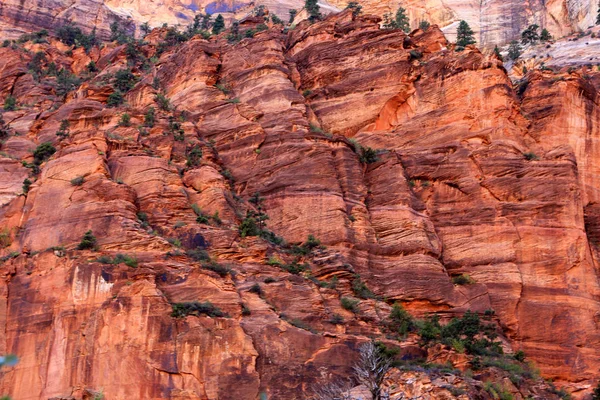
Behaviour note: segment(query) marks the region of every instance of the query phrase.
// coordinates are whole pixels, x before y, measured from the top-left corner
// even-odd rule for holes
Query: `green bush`
[[[341,300],[341,304],[342,308],[343,308],[354,313],[358,313],[359,311],[358,305],[361,304],[359,300],[346,297],[342,297]]]
[[[122,114],[118,123],[119,126],[123,127],[127,127],[131,126],[131,116],[127,113],[123,113],[125,114]]]
[[[79,250],[95,250],[97,247],[97,240],[93,234],[92,230],[88,230],[84,235],[82,239],[77,248]]]
[[[113,85],[117,90],[123,93],[127,92],[133,88],[137,82],[136,76],[128,69],[121,69],[115,73]]]
[[[217,263],[213,261],[201,264],[203,268],[214,272],[218,274],[222,277],[224,277],[227,275],[232,273],[232,270],[229,268]]]
[[[56,91],[57,95],[62,97],[74,90],[81,84],[80,80],[77,76],[63,68],[57,73],[57,80]]]
[[[389,320],[388,327],[392,330],[403,336],[409,332],[415,329],[415,323],[412,317],[404,308],[400,303],[394,304],[389,316]]]
[[[110,94],[107,100],[107,106],[111,108],[117,107],[124,103],[124,99],[123,94],[119,91],[118,90]]]
[[[155,114],[155,109],[154,107],[150,107],[146,113],[144,117],[144,126],[150,128],[154,127],[156,119]]]
[[[210,261],[210,257],[207,251],[199,247],[195,248],[197,249],[191,249],[186,251],[187,256],[191,258],[193,260],[199,262]]]
[[[293,262],[289,264],[281,264],[280,267],[284,270],[290,273],[297,275],[304,271],[308,269],[308,265],[306,264],[300,264],[296,261]]]
[[[361,146],[360,161],[365,164],[369,164],[377,162],[379,159],[377,153],[373,148],[367,147],[366,148]]]
[[[34,158],[34,164],[39,165],[41,164],[56,152],[56,150],[52,144],[48,142],[46,142],[39,145],[35,150],[33,154]]]
[[[344,323],[344,319],[341,315],[337,314],[333,314],[329,321],[329,323],[336,325],[340,325]]]
[[[241,223],[238,229],[240,236],[243,238],[250,236],[260,236],[260,230],[258,226],[257,222],[255,218],[250,216],[246,216],[246,217]]]
[[[10,95],[8,96],[7,96],[4,102],[3,109],[6,111],[15,111],[17,107],[16,106],[16,98]]]
[[[70,131],[69,130],[70,124],[68,120],[64,119],[61,122],[59,129],[56,134],[56,136],[61,137],[59,138],[63,139],[69,136]]]
[[[228,315],[222,311],[217,307],[207,300],[206,302],[190,302],[176,303],[172,304],[172,311],[171,316],[175,318],[183,318],[189,315],[199,316],[203,314],[212,317],[228,317]]]
[[[29,191],[32,184],[31,179],[30,181],[27,177],[23,182],[23,187],[22,185],[23,192],[24,194],[28,194]]]
[[[0,231],[0,249],[3,249],[11,245],[12,243],[10,232],[7,228],[5,228]]]
[[[76,186],[81,186],[85,182],[85,178],[82,176],[80,176],[75,178],[70,181],[71,185]]]
[[[366,299],[371,299],[376,297],[375,295],[366,285],[361,279],[359,276],[352,281],[352,289],[355,296],[359,298]]]
[[[187,156],[187,160],[186,165],[189,167],[196,167],[200,165],[203,156],[203,152],[201,148],[199,146],[195,145],[188,151]]]
[[[462,274],[452,278],[452,283],[456,285],[470,285],[475,283],[475,280],[467,274]]]
[[[169,111],[171,110],[171,106],[170,101],[164,94],[160,93],[158,93],[155,98],[155,102],[156,101],[159,108],[160,109],[164,111]]]

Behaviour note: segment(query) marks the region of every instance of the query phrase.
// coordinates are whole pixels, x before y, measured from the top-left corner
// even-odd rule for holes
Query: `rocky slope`
[[[494,398],[491,381],[516,398],[558,398],[558,391],[529,373],[518,376],[498,360],[485,358],[485,367],[458,345],[425,344],[414,329],[404,337],[390,328],[390,310],[397,301],[418,319],[437,312],[444,324],[470,310],[489,321],[507,355],[522,350],[546,378],[553,378],[579,398],[597,382],[600,356],[598,245],[600,236],[598,203],[598,84],[595,76],[534,71],[515,89],[500,61],[473,48],[456,53],[437,27],[411,34],[380,29],[378,17],[354,17],[347,11],[312,25],[305,21],[285,34],[279,25],[229,44],[225,34],[206,40],[199,35],[181,44],[164,45],[167,30],[156,30],[132,53],[114,43],[85,52],[52,40],[47,44],[28,43],[0,48],[0,98],[15,98],[17,109],[3,113],[6,134],[0,147],[0,265],[0,352],[17,354],[21,360],[0,378],[0,391],[16,398],[92,398],[100,391],[108,398],[255,399],[263,392],[273,399],[309,398],[313,387],[351,375],[359,345],[375,338],[400,349],[402,360],[420,359],[474,372],[476,376],[394,370],[386,377],[395,394],[439,398]],[[289,244],[271,235],[253,236],[250,215],[267,214],[266,228]],[[185,303],[208,301],[218,308],[186,316]],[[79,76],[80,82],[69,84],[65,74],[48,74],[51,63]],[[97,250],[76,248],[90,229],[97,240]],[[43,51],[42,74],[32,74],[32,58]],[[262,19],[242,23],[241,30],[256,29]],[[121,87],[125,103],[115,104],[115,87]],[[57,150],[41,154],[39,145],[48,142]],[[122,70],[132,70],[136,80],[122,76]]]
[[[94,27],[106,38],[109,24],[115,20],[131,19],[139,25],[148,21],[153,27],[165,24],[187,26],[197,12],[213,14],[223,13],[229,19],[239,19],[249,14],[255,6],[263,5],[283,19],[287,19],[289,9],[301,10],[304,6],[304,1],[298,0],[221,1],[199,0],[158,0],[150,2],[137,0],[75,0],[68,3],[52,0],[4,0],[0,6],[0,35],[13,38],[25,32],[42,28],[52,30],[66,21],[75,21],[89,31]],[[598,5],[593,1],[573,0],[544,0],[520,1],[493,0],[489,1],[469,0],[361,0],[360,4],[367,13],[382,16],[386,13],[395,13],[399,6],[406,8],[414,29],[424,20],[442,26],[449,39],[453,40],[459,20],[466,20],[476,32],[478,43],[491,48],[496,44],[505,44],[518,37],[527,26],[534,23],[546,28],[557,38],[585,29],[594,24]],[[336,12],[345,8],[348,2],[344,0],[323,0],[319,3],[324,13]]]

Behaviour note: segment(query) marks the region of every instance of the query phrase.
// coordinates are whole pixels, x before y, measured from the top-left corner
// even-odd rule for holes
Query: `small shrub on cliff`
[[[5,111],[15,111],[17,107],[16,106],[16,98],[10,95],[6,97],[3,107]]]
[[[452,278],[452,283],[456,285],[467,285],[474,284],[475,282],[476,281],[467,274],[462,274]]]
[[[2,116],[2,114],[0,114],[0,140],[5,138],[8,137],[8,136],[10,132],[10,127],[5,122]]]
[[[71,180],[70,182],[72,186],[82,186],[85,181],[85,179],[82,175]]]
[[[68,120],[64,119],[61,122],[59,129],[56,133],[56,136],[61,137],[59,138],[63,139],[69,136],[69,130],[70,124]]]
[[[95,250],[97,247],[97,240],[93,234],[92,230],[88,230],[84,235],[82,239],[77,248],[79,250]]]
[[[242,221],[238,229],[239,233],[242,238],[249,236],[260,236],[260,230],[257,223],[256,219],[249,214],[247,214],[246,218]]]
[[[199,146],[195,145],[188,152],[186,165],[189,167],[198,167],[200,164],[203,156],[203,152],[201,148]]]
[[[127,113],[123,113],[125,114],[122,114],[118,123],[118,126],[123,127],[127,127],[131,126],[131,116]]]
[[[144,117],[144,126],[150,128],[154,127],[156,119],[155,114],[155,109],[154,107],[150,107],[146,113]]]
[[[41,164],[56,152],[56,150],[52,144],[48,142],[46,142],[39,145],[35,150],[33,154],[34,158],[34,164],[39,165]]]
[[[362,280],[360,277],[356,277],[352,282],[352,289],[355,296],[364,299],[369,299],[376,298],[375,294],[370,290]]]
[[[343,308],[354,313],[358,313],[359,311],[358,305],[360,304],[360,300],[354,299],[347,297],[342,297],[341,300],[341,304],[342,308]]]
[[[113,85],[116,89],[123,93],[127,92],[133,88],[137,82],[136,76],[128,69],[121,69],[115,73]]]
[[[217,307],[207,300],[206,302],[192,302],[176,303],[172,304],[172,311],[171,316],[175,318],[183,318],[189,315],[199,316],[203,314],[212,317],[227,317],[227,314],[222,311]]]
[[[210,261],[202,264],[202,268],[205,269],[212,271],[223,277],[227,276],[229,274],[233,276],[235,275],[233,270],[230,268],[220,264],[214,261]]]
[[[63,68],[58,72],[57,77],[56,94],[62,97],[74,90],[79,86],[80,82],[79,78],[75,75]]]
[[[544,28],[541,33],[540,38],[540,39],[542,42],[546,42],[552,40],[553,38],[552,36],[547,29]]]
[[[528,153],[524,153],[524,156],[526,160],[531,161],[539,160],[539,158],[535,153],[531,152],[526,152]]]
[[[416,328],[415,322],[412,317],[404,308],[400,303],[395,303],[390,313],[389,318],[388,327],[402,336],[406,335],[409,332]]]
[[[424,30],[422,31],[426,31],[430,28],[431,24],[428,21],[424,20],[419,23],[419,29]]]
[[[11,245],[12,243],[10,232],[7,228],[4,228],[0,233],[0,249],[3,249]]]
[[[164,94],[160,93],[158,93],[155,98],[155,100],[159,108],[160,109],[164,111],[169,111],[171,110],[171,106],[170,101]]]
[[[117,107],[124,103],[124,98],[121,92],[117,90],[117,91],[114,92],[110,94],[107,100],[107,106],[110,108]]]
[[[31,180],[30,180],[26,178],[23,182],[23,184],[22,189],[24,194],[28,194],[29,191],[32,184]]]

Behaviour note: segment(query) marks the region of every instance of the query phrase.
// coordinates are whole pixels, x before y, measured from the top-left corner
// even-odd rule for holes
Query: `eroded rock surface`
[[[15,96],[19,108],[2,116],[12,130],[0,149],[0,224],[4,229],[0,322],[0,351],[17,354],[21,361],[0,378],[0,391],[16,398],[81,398],[102,391],[107,398],[256,399],[262,391],[275,399],[308,398],[314,385],[349,375],[360,344],[374,338],[387,340],[386,320],[395,301],[419,318],[436,311],[444,321],[471,310],[482,315],[494,309],[493,321],[508,353],[522,349],[543,373],[575,392],[589,389],[600,366],[600,289],[597,270],[599,228],[597,164],[598,100],[596,78],[530,73],[528,85],[515,90],[500,60],[471,48],[456,53],[438,28],[411,33],[380,30],[377,16],[357,17],[346,11],[314,24],[302,22],[287,34],[275,27],[231,44],[222,36],[208,40],[198,37],[167,49],[147,67],[126,61],[124,46],[110,44],[87,54],[57,50],[53,42],[36,47],[86,79],[66,97],[57,95],[53,76],[36,83],[26,67],[33,55],[16,48],[0,48],[0,97]],[[312,234],[323,245],[293,250],[272,239],[240,235],[247,211],[265,211],[267,228],[290,244],[301,244]],[[431,398],[464,398],[446,391],[447,378],[432,382],[396,371],[389,378],[413,396],[433,393]],[[120,107],[106,107],[114,86],[113,73],[129,67],[138,78]],[[225,314],[172,316],[172,304],[209,301]],[[427,350],[423,356],[464,370],[470,361],[463,353]],[[341,306],[340,298],[357,296],[358,278],[372,291],[352,311]],[[161,33],[157,31],[137,50],[146,57],[154,56]],[[32,149],[47,141],[58,151],[35,163]],[[517,388],[508,382],[505,386],[519,396],[554,396],[531,387]],[[88,229],[97,237],[97,251],[76,249]],[[391,341],[407,353],[423,351],[413,336],[404,342]],[[470,285],[455,285],[451,279],[465,273],[474,280]],[[79,68],[93,58],[100,70],[91,74]],[[485,397],[490,394],[471,382],[464,388]],[[376,150],[377,158],[366,158],[360,146]],[[62,121],[68,121],[68,133],[57,137]],[[155,109],[155,123],[147,123],[150,107]],[[33,182],[26,194],[22,187],[25,177]],[[115,261],[118,253],[135,259]]]

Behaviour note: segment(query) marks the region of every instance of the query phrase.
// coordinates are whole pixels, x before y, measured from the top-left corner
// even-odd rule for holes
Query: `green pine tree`
[[[308,15],[309,13],[309,19],[311,22],[315,22],[321,18],[320,7],[318,4],[317,0],[306,0],[305,3],[305,10],[306,8]]]
[[[225,26],[224,18],[220,13],[216,18],[212,28],[212,33],[216,35],[218,35],[220,32],[224,30]]]
[[[399,8],[396,13],[395,18],[395,27],[402,30],[407,33],[411,32],[410,31],[410,23],[409,19],[406,14],[406,10],[404,8],[400,7]]]
[[[474,32],[466,21],[462,20],[459,25],[457,32],[457,40],[456,45],[461,48],[463,48],[469,45],[477,43],[474,37]]]

